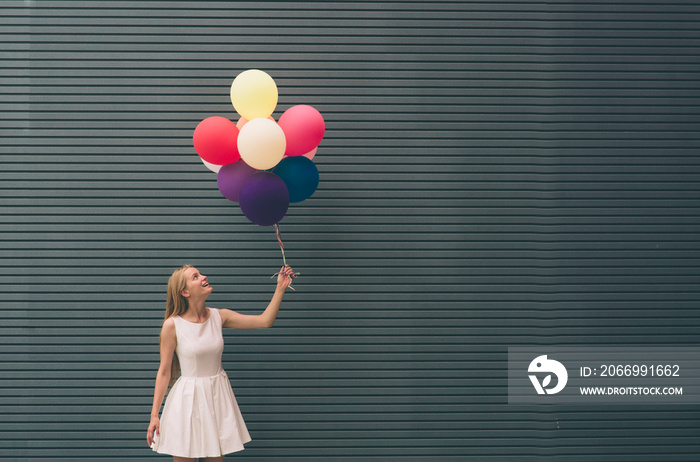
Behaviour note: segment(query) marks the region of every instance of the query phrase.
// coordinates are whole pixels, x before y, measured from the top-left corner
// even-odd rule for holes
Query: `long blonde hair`
[[[188,300],[180,293],[187,287],[187,281],[184,272],[193,265],[185,265],[175,270],[169,279],[167,289],[166,309],[164,321],[173,316],[181,315],[186,312],[188,308]],[[180,367],[179,360],[175,352],[171,367],[171,374],[170,387],[174,383],[177,377],[180,373]]]

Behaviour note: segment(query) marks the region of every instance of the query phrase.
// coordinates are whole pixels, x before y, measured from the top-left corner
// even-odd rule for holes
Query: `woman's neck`
[[[200,302],[190,302],[187,311],[183,313],[183,317],[190,321],[197,322],[205,321],[208,318],[209,314],[208,310],[205,305],[205,301],[203,300]]]

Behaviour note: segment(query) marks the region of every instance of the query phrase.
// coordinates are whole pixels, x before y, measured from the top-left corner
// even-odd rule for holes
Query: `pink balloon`
[[[226,165],[237,161],[240,157],[237,145],[239,130],[233,122],[223,117],[213,116],[205,119],[199,123],[195,129],[193,136],[193,144],[197,153],[203,160],[216,165]]]
[[[303,156],[311,160],[314,158],[317,152],[318,148],[317,147],[307,153],[303,154]]]
[[[236,127],[240,130],[242,129],[245,124],[249,122],[249,120],[241,116],[236,124]],[[276,120],[271,116],[269,116],[268,119],[274,121]]]
[[[241,116],[236,124],[236,125],[239,130],[248,122],[248,121],[249,120],[242,117]]]
[[[325,131],[325,123],[321,114],[313,107],[306,105],[297,105],[290,108],[281,115],[279,119],[278,124],[285,133],[286,141],[286,148],[285,155],[290,156],[300,156],[305,154],[317,147],[323,138]]]

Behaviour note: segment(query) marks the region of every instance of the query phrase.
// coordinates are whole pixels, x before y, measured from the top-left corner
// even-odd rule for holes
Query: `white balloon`
[[[222,166],[220,165],[213,164],[201,159],[204,165],[210,170],[215,173],[218,173]]]
[[[248,121],[241,129],[238,138],[238,147],[240,155],[246,164],[258,170],[266,170],[276,166],[283,157],[286,149],[286,140],[284,132],[278,124],[272,120],[265,118],[259,118]]]

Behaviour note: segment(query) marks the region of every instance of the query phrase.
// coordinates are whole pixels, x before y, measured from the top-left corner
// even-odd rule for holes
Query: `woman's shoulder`
[[[173,316],[172,316],[164,320],[162,327],[162,333],[167,335],[168,334],[175,334],[176,330],[175,324],[175,320]]]
[[[208,308],[210,312],[210,317],[213,316],[214,316],[219,319],[217,320],[222,320],[223,314],[221,309],[215,308]]]

